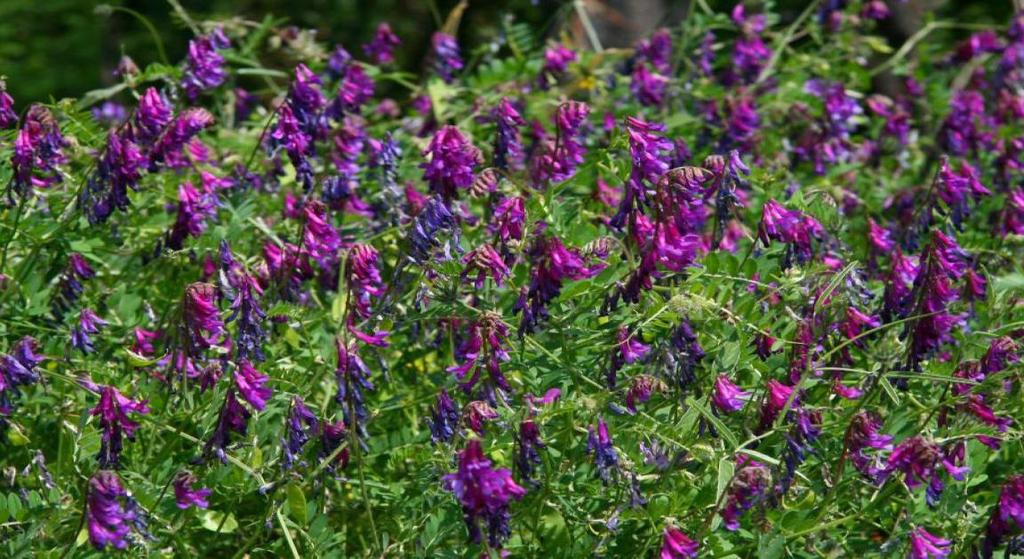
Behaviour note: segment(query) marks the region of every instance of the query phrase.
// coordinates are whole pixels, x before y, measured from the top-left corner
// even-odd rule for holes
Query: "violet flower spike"
[[[102,430],[101,447],[98,456],[99,465],[103,468],[118,468],[120,461],[120,457],[123,447],[123,438],[134,441],[134,436],[139,424],[130,418],[128,414],[149,414],[149,409],[145,400],[139,401],[132,400],[124,396],[115,388],[111,386],[105,386],[100,389],[100,399],[96,406],[91,410],[90,415],[99,417],[99,423]]]
[[[457,472],[443,476],[444,487],[453,493],[461,505],[471,541],[479,544],[486,530],[489,545],[493,548],[500,548],[502,543],[510,534],[509,524],[511,516],[508,510],[511,501],[521,499],[527,491],[515,483],[509,470],[504,468],[493,469],[490,461],[484,456],[480,441],[474,438],[468,442],[465,450],[459,453]]]

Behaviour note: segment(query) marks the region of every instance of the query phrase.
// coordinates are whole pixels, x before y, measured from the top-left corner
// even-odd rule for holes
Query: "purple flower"
[[[898,248],[892,254],[890,272],[886,275],[885,288],[883,296],[883,317],[887,320],[893,317],[901,318],[907,315],[913,302],[911,296],[913,291],[912,287],[914,280],[917,276],[919,266],[915,259],[903,255]]]
[[[787,210],[772,198],[764,204],[762,219],[758,231],[758,239],[768,247],[773,239],[788,244],[786,259],[783,262],[788,262],[790,253],[794,253],[798,263],[805,263],[813,257],[812,239],[823,237],[824,231],[820,224],[813,218],[797,210]]]
[[[712,402],[718,411],[728,414],[740,411],[745,405],[750,396],[749,392],[744,391],[738,386],[731,381],[727,375],[722,374],[717,377],[714,386],[714,390],[711,397]]]
[[[465,255],[462,260],[463,265],[465,266],[461,275],[463,281],[475,275],[472,282],[475,289],[479,290],[483,288],[487,276],[490,275],[496,286],[502,286],[504,281],[509,277],[510,272],[503,259],[493,247],[485,243]]]
[[[346,265],[346,275],[348,286],[353,297],[354,308],[358,316],[365,319],[371,317],[371,297],[380,298],[385,294],[386,290],[381,277],[379,265],[379,255],[375,248],[369,245],[360,243],[352,246],[348,254]]]
[[[118,103],[108,100],[99,105],[92,108],[91,113],[94,119],[100,124],[109,127],[113,127],[118,126],[126,120],[127,116],[127,111],[124,106]],[[2,112],[2,99],[0,99],[0,112]]]
[[[956,300],[958,295],[951,285],[951,281],[961,278],[966,269],[965,259],[966,253],[957,245],[955,240],[939,231],[935,231],[922,259],[922,263],[914,283],[914,297],[917,302],[915,313],[921,315],[913,324],[910,333],[911,340],[907,363],[907,370],[916,370],[920,362],[952,339],[951,330],[962,319],[947,312],[947,305]]]
[[[909,142],[909,138],[911,130],[911,116],[905,103],[897,103],[882,95],[872,95],[867,100],[867,105],[872,112],[886,120],[881,133],[895,138],[901,146],[906,146]]]
[[[891,234],[889,230],[878,225],[873,219],[868,218],[868,239],[874,252],[881,254],[889,254],[895,247],[895,243],[891,238]]]
[[[630,89],[637,100],[644,106],[661,106],[664,100],[667,86],[669,82],[669,78],[659,73],[650,71],[645,63],[638,63],[634,69]]]
[[[329,57],[327,67],[327,72],[330,77],[337,79],[344,75],[345,70],[351,63],[353,59],[352,55],[342,46],[338,45]]]
[[[533,265],[530,276],[529,287],[522,290],[514,308],[514,312],[522,312],[523,316],[519,329],[520,334],[534,331],[539,322],[548,317],[547,305],[560,294],[563,282],[568,279],[579,280],[594,277],[604,269],[604,263],[599,263],[589,266],[577,249],[569,249],[556,237],[548,237],[543,234],[543,228],[539,228],[538,234],[526,252],[526,257]]]
[[[235,293],[226,322],[237,321],[237,330],[233,345],[237,359],[253,359],[257,361],[264,361],[265,357],[262,345],[268,336],[262,324],[266,316],[265,312],[261,309],[256,297],[263,295],[263,290],[257,280],[249,274],[241,273],[236,281]]]
[[[591,108],[583,102],[569,101],[559,106],[554,117],[557,135],[556,139],[546,138],[537,138],[540,144],[538,153],[533,158],[531,162],[530,174],[535,185],[540,186],[553,182],[561,182],[572,177],[583,160],[585,149],[580,142],[581,128],[589,114]]]
[[[58,281],[57,295],[52,304],[54,315],[60,317],[76,303],[84,289],[82,282],[95,277],[95,272],[82,255],[77,253],[71,253],[68,258],[68,262]]]
[[[713,75],[714,52],[713,48],[716,37],[712,31],[707,31],[702,39],[700,48],[698,52],[697,62],[697,66],[700,70],[703,76],[710,77]]]
[[[346,68],[338,88],[337,96],[330,110],[330,115],[336,119],[347,113],[358,113],[363,105],[373,98],[375,85],[373,79],[368,76],[362,66],[353,64]]]
[[[939,132],[940,143],[942,148],[953,155],[960,156],[976,153],[992,144],[993,136],[989,129],[993,124],[993,117],[989,116],[986,110],[984,98],[978,91],[968,89],[957,91],[953,96],[950,102],[950,111]]]
[[[459,412],[455,403],[446,390],[442,390],[438,394],[435,408],[431,412],[431,417],[428,423],[431,433],[431,439],[434,444],[451,441],[457,432],[459,419]]]
[[[134,501],[128,495],[116,473],[111,471],[101,470],[90,479],[86,512],[86,517],[90,541],[100,551],[109,545],[117,549],[125,549],[133,526],[138,524],[140,514]]]
[[[610,360],[610,366],[607,376],[608,384],[609,388],[615,388],[616,384],[617,373],[622,366],[626,364],[631,364],[641,360],[650,351],[650,347],[642,342],[640,334],[638,333],[631,335],[625,326],[620,326],[617,332],[617,341]]]
[[[266,403],[272,395],[272,390],[265,385],[269,380],[268,376],[261,373],[253,367],[251,363],[246,360],[242,360],[237,366],[233,376],[239,395],[253,407],[258,411],[262,411],[265,407]]]
[[[182,85],[190,101],[194,101],[202,91],[215,88],[224,83],[227,77],[224,67],[224,59],[216,50],[230,48],[230,43],[224,35],[222,29],[218,28],[213,34],[200,36],[189,42],[185,68],[182,79]]]
[[[994,508],[986,530],[986,535],[983,545],[983,557],[991,557],[994,551],[1008,535],[1018,532],[1024,528],[1024,476],[1014,475],[1007,479],[1000,492],[998,503]]]
[[[819,131],[808,135],[807,140],[795,149],[797,154],[803,158],[814,162],[815,171],[820,174],[824,174],[827,164],[846,162],[850,157],[853,149],[850,140],[850,132],[854,126],[854,119],[863,112],[858,102],[846,90],[841,83],[830,82],[812,79],[807,81],[803,90],[823,100],[822,124],[817,127]]]
[[[471,540],[475,543],[480,543],[484,531],[487,532],[488,542],[492,548],[500,548],[502,543],[510,534],[510,524],[511,516],[508,509],[511,501],[521,499],[527,491],[515,483],[509,470],[505,468],[493,469],[490,461],[484,456],[480,441],[474,439],[467,442],[466,448],[459,455],[457,472],[445,475],[443,481],[445,488],[453,493],[462,507],[465,520]]]
[[[486,402],[477,400],[467,404],[464,410],[463,415],[464,424],[481,437],[486,434],[485,427],[485,422],[493,421],[499,418],[498,412]]]
[[[517,241],[523,239],[523,227],[526,221],[525,212],[525,203],[522,197],[504,197],[495,205],[493,219],[490,228],[492,234],[496,234],[504,245],[513,240]]]
[[[305,223],[303,233],[304,247],[324,272],[335,269],[341,244],[341,239],[337,230],[330,221],[330,215],[325,205],[317,200],[309,200],[303,208],[303,215]]]
[[[433,64],[432,65],[434,70],[445,82],[450,83],[454,80],[455,73],[462,69],[464,64],[460,54],[459,46],[455,37],[442,32],[435,32],[431,39]]]
[[[248,421],[251,417],[252,413],[239,402],[234,389],[229,387],[219,414],[215,429],[211,436],[204,445],[204,455],[215,454],[223,464],[227,463],[226,447],[230,442],[230,436],[232,432],[243,435],[247,432]]]
[[[97,334],[108,322],[100,318],[95,312],[87,308],[80,312],[78,323],[72,330],[71,335],[71,346],[85,354],[92,353],[95,349],[90,335]]]
[[[637,404],[647,402],[655,390],[659,390],[664,388],[664,384],[653,377],[641,374],[633,378],[625,400],[628,411],[634,415],[637,411]]]
[[[459,363],[448,368],[447,372],[453,373],[461,383],[460,387],[469,395],[486,372],[487,380],[481,390],[481,398],[489,402],[496,402],[495,391],[511,392],[511,387],[501,370],[501,363],[510,359],[505,347],[507,343],[508,327],[496,313],[487,313],[469,325],[467,337],[456,347],[455,358]],[[472,370],[472,375],[466,378]]]
[[[318,457],[323,460],[337,453],[334,459],[326,468],[332,472],[337,466],[344,470],[348,463],[350,454],[347,446],[338,451],[342,443],[346,441],[347,432],[344,421],[339,421],[335,422],[324,422],[321,432],[321,448]]]
[[[313,183],[313,170],[307,158],[311,154],[312,138],[303,130],[301,125],[290,105],[284,104],[278,110],[278,120],[276,126],[270,135],[271,145],[277,148],[284,148],[296,172],[296,176],[306,192],[312,189]]]
[[[680,530],[674,527],[667,527],[664,532],[663,537],[663,544],[660,553],[660,559],[692,559],[698,557],[699,543],[691,539]]]
[[[14,148],[11,158],[11,165],[13,172],[11,183],[15,192],[22,196],[28,196],[34,188],[46,188],[63,181],[57,167],[67,161],[62,149],[69,144],[63,137],[55,117],[49,110],[40,105],[32,105],[15,139]]]
[[[144,92],[135,111],[132,123],[131,134],[131,139],[140,146],[150,146],[156,140],[173,118],[173,111],[169,102],[156,89],[151,87]]]
[[[537,466],[542,462],[538,449],[544,448],[545,444],[540,437],[539,426],[532,420],[524,420],[520,424],[516,440],[516,453],[515,464],[521,478],[527,483],[538,484],[533,477]]]
[[[184,111],[171,122],[150,151],[149,157],[151,170],[160,164],[173,168],[180,168],[187,165],[181,150],[193,140],[194,136],[214,123],[214,117],[207,110],[200,108],[189,108]]]
[[[236,87],[233,91],[235,100],[234,105],[234,121],[236,125],[245,122],[256,108],[261,105],[258,97],[250,93],[246,90],[240,87]]]
[[[598,475],[606,486],[611,480],[612,472],[618,467],[618,456],[609,433],[607,425],[603,419],[599,419],[596,429],[592,426],[588,427],[588,437],[587,450],[588,454],[593,453]]]
[[[394,59],[393,50],[401,44],[401,41],[397,35],[393,33],[388,23],[380,23],[377,29],[373,39],[368,43],[362,46],[364,53],[373,60],[375,64],[382,65],[391,63]]]
[[[5,129],[12,128],[18,123],[18,115],[13,109],[14,100],[6,90],[6,83],[0,80],[0,129]]]
[[[494,166],[501,170],[505,170],[517,168],[522,164],[523,154],[523,149],[518,128],[525,125],[525,121],[507,97],[503,97],[496,107],[491,111],[491,116],[497,127],[494,146]]]
[[[914,436],[903,441],[897,445],[888,459],[887,465],[881,473],[883,479],[897,471],[903,473],[905,485],[912,490],[927,483],[926,500],[930,506],[936,506],[944,488],[944,484],[941,478],[940,467],[956,480],[963,480],[969,468],[962,466],[964,448],[962,443],[956,444],[945,450],[935,443],[928,440],[921,436]]]
[[[365,400],[365,391],[374,391],[374,386],[369,379],[371,372],[359,355],[355,344],[346,345],[340,338],[336,338],[335,343],[337,354],[337,366],[335,375],[338,386],[335,401],[342,406],[344,423],[348,426],[355,426],[359,435],[365,439],[368,435],[366,429],[366,422],[369,416]]]
[[[778,416],[786,407],[792,397],[791,409],[798,405],[799,400],[799,396],[793,396],[793,388],[785,385],[773,379],[768,381],[766,388],[766,397],[762,407],[761,421],[760,424],[762,429],[769,427],[774,423]]]
[[[883,0],[869,0],[863,7],[860,14],[862,18],[874,20],[883,20],[888,18],[891,12],[886,4]]]
[[[410,245],[409,257],[414,262],[421,265],[435,257],[436,249],[442,248],[442,242],[438,238],[441,233],[446,232],[450,233],[444,243],[440,260],[445,261],[451,260],[453,252],[462,252],[459,242],[461,230],[455,217],[448,206],[438,194],[427,200],[425,205],[415,218],[408,236]]]
[[[185,181],[179,187],[179,200],[176,221],[165,237],[167,249],[180,250],[184,247],[184,242],[188,237],[198,238],[205,232],[208,222],[216,218],[220,202],[215,191],[204,187],[202,192],[196,189],[191,182]]]
[[[908,555],[908,559],[943,559],[949,556],[951,543],[950,541],[931,534],[923,528],[919,527],[915,527],[911,530],[910,537],[910,545]]]
[[[301,458],[302,451],[305,445],[317,431],[320,424],[316,416],[304,403],[300,397],[296,396],[292,401],[291,409],[287,418],[285,436],[281,441],[283,452],[283,458],[282,467],[286,470],[291,469]]]
[[[538,87],[542,90],[546,90],[551,84],[556,82],[567,70],[568,64],[577,60],[577,53],[561,44],[555,44],[544,50],[544,62],[537,80]]]
[[[200,509],[205,509],[209,508],[208,497],[212,494],[212,490],[208,488],[201,488],[197,489],[193,486],[197,483],[197,479],[193,474],[185,472],[180,472],[173,483],[177,507],[183,510],[193,506]]]
[[[962,42],[956,49],[954,57],[954,61],[959,64],[963,64],[980,55],[986,53],[993,53],[1002,51],[1004,47],[996,33],[991,30],[984,30],[973,34],[967,39]]]
[[[940,199],[945,203],[950,213],[954,226],[960,229],[963,220],[969,213],[968,200],[978,198],[992,194],[980,181],[977,176],[977,171],[969,164],[965,162],[961,163],[958,171],[953,171],[949,164],[948,160],[944,159],[936,183],[936,190]]]
[[[124,396],[115,388],[111,386],[105,386],[100,389],[100,399],[96,406],[90,411],[91,415],[99,417],[100,426],[102,430],[101,447],[98,457],[99,464],[103,468],[118,468],[120,456],[123,446],[123,436],[132,441],[139,424],[129,418],[128,414],[148,414],[149,410],[145,400],[141,401],[132,400]]]
[[[664,28],[660,28],[653,33],[649,39],[645,39],[638,42],[635,49],[636,57],[640,60],[648,62],[654,67],[657,72],[668,75],[671,71],[671,59],[673,51],[673,44],[670,31]]]
[[[737,456],[736,472],[727,493],[726,502],[720,513],[725,527],[730,531],[735,531],[739,529],[739,518],[748,510],[765,499],[766,493],[770,485],[771,474],[767,467],[744,455]]]
[[[226,332],[216,305],[216,287],[207,283],[193,283],[186,288],[183,304],[183,326],[185,333],[188,353],[193,356],[198,356],[206,349],[219,344]]]
[[[737,3],[731,14],[732,21],[741,30],[741,35],[734,43],[732,55],[732,67],[733,79],[745,83],[752,83],[757,80],[767,61],[771,58],[772,52],[765,44],[759,34],[764,31],[766,19],[763,14],[747,16],[743,3]]]
[[[39,374],[35,369],[45,358],[36,354],[37,342],[32,338],[27,336],[18,341],[8,354],[0,354],[0,426],[3,426],[3,417],[11,414],[13,407],[13,399],[21,395],[19,387],[31,385],[39,381]]]
[[[480,162],[480,153],[463,135],[456,126],[446,125],[436,132],[423,154],[428,160],[420,165],[424,170],[423,178],[429,183],[431,192],[441,195],[447,203],[457,196],[458,189],[467,189],[473,184],[474,178],[473,168]]]
[[[881,422],[875,415],[867,411],[862,411],[854,415],[846,435],[846,441],[848,456],[858,471],[873,481],[877,481],[884,470],[885,464],[882,452],[888,453],[893,450],[892,436],[879,433]],[[878,453],[871,453],[872,449]]]
[[[107,144],[97,165],[95,174],[91,177],[79,203],[80,207],[84,207],[91,224],[103,223],[115,209],[125,211],[130,203],[127,194],[129,189],[136,190],[143,170],[147,165],[147,160],[139,146],[132,142],[128,134],[121,134],[113,130],[108,135]]]

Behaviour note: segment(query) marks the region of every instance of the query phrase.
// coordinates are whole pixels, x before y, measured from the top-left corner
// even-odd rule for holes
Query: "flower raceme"
[[[505,468],[493,469],[490,461],[484,455],[479,439],[471,439],[458,457],[458,470],[443,477],[445,488],[452,492],[462,507],[464,518],[472,541],[479,543],[485,533],[491,547],[499,548],[510,533],[509,523],[511,518],[509,507],[511,501],[520,499],[526,494],[526,490],[515,483],[509,470]]]

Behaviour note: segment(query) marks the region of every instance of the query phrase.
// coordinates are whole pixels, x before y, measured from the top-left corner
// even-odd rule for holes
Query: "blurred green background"
[[[160,0],[100,2],[81,0],[0,0],[0,76],[6,76],[8,89],[21,107],[25,103],[80,95],[86,91],[112,84],[112,72],[122,53],[131,55],[140,66],[159,60],[155,39],[143,19],[158,33],[171,63],[180,62],[192,34],[169,2]],[[417,72],[431,35],[458,0],[180,0],[179,6],[195,20],[241,18],[260,20],[269,14],[297,27],[315,29],[319,40],[344,45],[353,55],[362,56],[360,45],[368,40],[379,22],[388,21],[404,43],[398,55],[398,66]],[[573,3],[549,0],[471,0],[460,27],[459,38],[467,51],[496,38],[506,17],[530,24],[539,36],[549,36],[574,24]],[[591,14],[606,46],[624,46],[658,26],[672,23],[686,14],[688,0],[585,0],[581,2]],[[940,17],[1005,25],[1013,9],[1011,0],[889,0],[898,11],[886,30],[894,44],[912,33],[931,10],[937,10]],[[780,12],[784,20],[794,18],[808,3],[804,0],[762,1]],[[728,11],[736,2],[732,0],[707,2],[716,10]]]

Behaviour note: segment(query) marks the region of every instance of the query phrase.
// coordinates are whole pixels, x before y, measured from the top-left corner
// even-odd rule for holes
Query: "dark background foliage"
[[[112,72],[122,53],[131,55],[140,66],[161,61],[156,36],[170,61],[182,60],[192,31],[170,3],[156,0],[140,0],[106,3],[77,0],[3,0],[0,4],[0,76],[6,76],[8,90],[21,103],[70,97],[114,83]],[[378,22],[388,21],[404,43],[398,55],[398,67],[418,71],[431,34],[458,0],[184,0],[176,3],[195,21],[214,19],[263,19],[267,14],[303,29],[316,29],[318,40],[342,44],[354,53],[371,36]],[[460,42],[470,48],[483,47],[500,34],[503,20],[530,24],[537,33],[544,34],[572,15],[573,2],[514,0],[470,2],[460,27]],[[589,0],[585,3],[595,15],[595,24],[606,45],[623,46],[660,25],[670,24],[686,13],[688,0]],[[957,0],[952,2],[911,0],[894,4],[900,16],[888,31],[894,39],[911,34],[920,25],[923,11],[940,4],[939,15],[946,18],[1001,23],[1008,21],[1013,3],[1005,0]],[[807,4],[806,0],[784,0],[772,3],[784,18],[792,18]],[[727,11],[735,2],[731,0],[708,1],[716,11]]]

